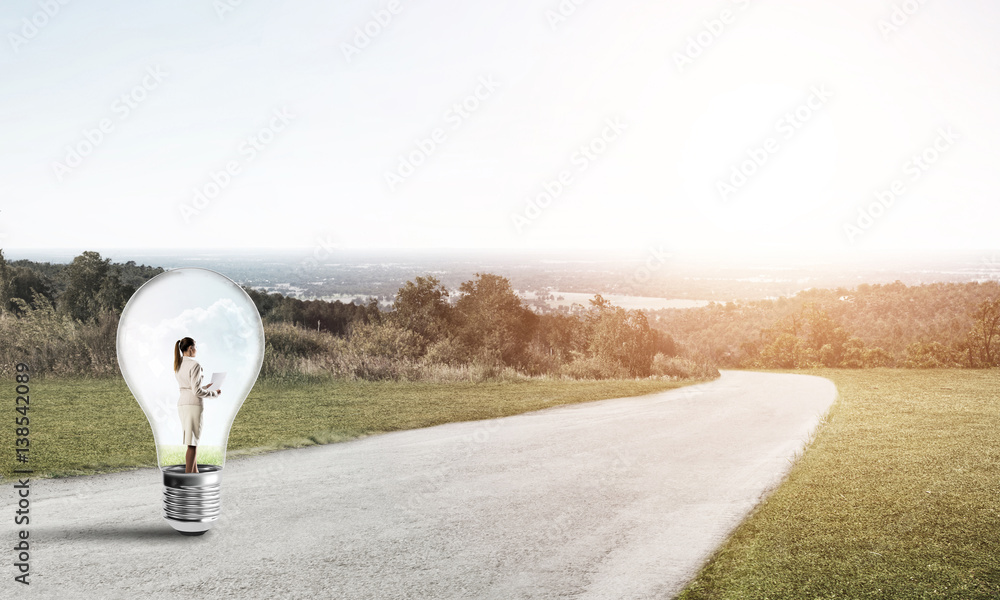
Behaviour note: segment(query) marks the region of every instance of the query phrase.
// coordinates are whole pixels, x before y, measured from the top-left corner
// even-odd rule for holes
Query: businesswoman
[[[187,445],[185,473],[198,473],[196,455],[198,440],[201,435],[203,406],[202,399],[208,397],[214,397],[221,394],[221,390],[208,390],[212,383],[202,386],[203,373],[201,366],[194,358],[196,354],[195,341],[189,337],[185,337],[175,343],[174,356],[174,369],[180,392],[178,403],[178,411],[183,430],[183,443]]]

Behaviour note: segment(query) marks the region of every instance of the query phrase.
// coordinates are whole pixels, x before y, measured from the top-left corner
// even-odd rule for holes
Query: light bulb
[[[158,465],[163,475],[164,491],[163,516],[174,529],[187,535],[199,535],[210,529],[221,513],[221,480],[230,430],[236,415],[256,381],[263,360],[264,346],[263,326],[255,304],[237,283],[214,271],[201,268],[178,268],[169,270],[145,282],[130,298],[122,312],[117,331],[117,358],[125,381],[147,417],[153,431]],[[185,337],[195,339],[195,359],[202,367],[204,385],[210,383],[213,373],[227,373],[218,396],[203,398],[202,425],[195,458],[199,473],[185,473],[185,439],[178,407],[180,387],[174,371],[175,342]]]

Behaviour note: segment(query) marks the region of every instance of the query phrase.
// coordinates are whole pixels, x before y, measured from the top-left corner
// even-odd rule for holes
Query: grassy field
[[[879,369],[862,371],[828,370],[811,371],[835,382],[841,395],[816,437],[783,484],[770,495],[738,529],[681,596],[682,600],[819,599],[974,599],[1000,597],[1000,371],[933,370],[925,371]]]
[[[228,457],[309,445],[336,442],[383,432],[431,426],[447,422],[489,419],[558,405],[646,394],[680,387],[686,383],[650,380],[577,381],[536,379],[523,381],[488,383],[339,382],[280,384],[259,380],[234,421],[228,446]],[[35,469],[34,477],[82,475],[156,465],[153,436],[146,418],[122,379],[48,378],[31,380],[29,469]],[[11,402],[8,425],[0,428],[0,475],[9,479],[14,468],[14,418],[16,414]]]

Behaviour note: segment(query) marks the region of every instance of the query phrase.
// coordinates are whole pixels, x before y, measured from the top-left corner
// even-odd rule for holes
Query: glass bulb
[[[202,534],[212,526],[221,512],[221,478],[230,430],[236,415],[253,386],[261,368],[264,351],[263,327],[256,305],[237,283],[214,271],[202,268],[177,268],[165,272],[147,281],[131,297],[122,312],[117,331],[117,357],[124,379],[146,416],[152,428],[158,463],[164,482],[164,517],[173,528],[182,533],[193,535]],[[194,340],[195,359],[202,367],[203,387],[211,381],[213,373],[227,373],[218,396],[203,398],[202,425],[196,448],[197,473],[185,473],[185,439],[178,407],[180,387],[173,368],[175,343],[186,336]]]

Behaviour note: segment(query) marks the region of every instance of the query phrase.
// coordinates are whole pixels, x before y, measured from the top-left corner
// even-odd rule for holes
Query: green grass
[[[279,449],[343,441],[371,434],[430,426],[449,422],[497,418],[558,405],[645,394],[676,388],[690,383],[651,380],[580,381],[535,379],[522,381],[490,383],[445,383],[345,381],[282,384],[259,380],[236,417],[228,444],[227,458]],[[157,465],[151,429],[142,411],[122,379],[48,378],[31,380],[29,468],[35,470],[34,477],[57,477],[107,472]],[[14,410],[11,402],[6,426],[0,427],[0,476],[10,478],[13,469],[25,466],[14,464]]]
[[[810,372],[834,380],[841,394],[815,438],[787,478],[736,531],[680,596],[681,600],[764,599],[971,599],[1000,598],[1000,371],[879,369],[862,371],[818,370]]]
[[[186,461],[186,456],[187,446],[181,445],[161,444],[159,448],[160,456],[160,464],[165,465],[183,465]],[[221,446],[215,445],[199,444],[197,450],[196,459],[199,464],[224,465],[225,454]]]

